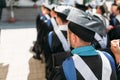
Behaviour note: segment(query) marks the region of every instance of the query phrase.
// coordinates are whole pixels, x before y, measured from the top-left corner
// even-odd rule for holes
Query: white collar
[[[45,16],[49,21],[50,17],[47,13]]]
[[[57,25],[60,27],[58,29],[60,30],[67,31],[68,27],[68,25],[66,24],[64,25]]]

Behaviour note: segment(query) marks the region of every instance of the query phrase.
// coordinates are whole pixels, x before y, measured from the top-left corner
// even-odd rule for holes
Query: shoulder
[[[102,51],[105,56],[106,56],[110,63],[112,68],[115,70],[116,69],[115,65],[115,61],[113,57],[108,53],[104,51]]]
[[[101,51],[108,59],[109,61],[113,61],[114,63],[114,60],[112,56],[107,52],[105,51]]]
[[[56,31],[51,31],[50,33],[49,31],[49,36],[53,37],[51,38],[56,38],[57,36],[55,32]]]
[[[76,80],[76,71],[72,57],[68,57],[63,63],[62,66],[65,77],[69,80],[69,79],[74,80]]]

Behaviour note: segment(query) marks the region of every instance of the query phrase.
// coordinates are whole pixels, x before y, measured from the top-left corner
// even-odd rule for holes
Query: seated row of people
[[[37,39],[33,48],[33,51],[37,54],[33,57],[36,59],[41,59],[40,55],[43,54],[45,58],[46,68],[46,79],[49,80],[80,80],[78,79],[82,80],[86,79],[86,80],[91,78],[94,80],[117,80],[115,68],[115,63],[112,57],[106,52],[97,51],[99,48],[99,50],[103,50],[107,48],[108,41],[106,20],[101,17],[97,16],[87,15],[85,12],[78,9],[74,7],[68,6],[56,6],[51,8],[49,5],[42,5],[41,8],[42,14],[38,15],[36,22],[37,26]],[[105,68],[109,69],[108,70],[107,72],[104,68]],[[101,16],[104,12],[105,11],[99,13],[101,13]],[[100,7],[96,8],[100,10]],[[88,72],[88,74],[84,73]],[[72,70],[73,72],[70,71]]]

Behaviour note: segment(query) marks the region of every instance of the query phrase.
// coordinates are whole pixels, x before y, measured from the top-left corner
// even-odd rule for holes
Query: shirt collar
[[[76,48],[71,51],[72,54],[76,54],[82,56],[93,56],[98,54],[99,53],[95,50],[96,49],[92,47],[94,46],[84,46],[82,47]]]
[[[59,29],[58,27],[59,30],[67,31],[68,29],[68,28],[67,24],[63,24],[65,25],[59,25]]]

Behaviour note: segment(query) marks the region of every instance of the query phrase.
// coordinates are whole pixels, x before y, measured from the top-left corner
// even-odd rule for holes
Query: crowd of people
[[[37,17],[36,22],[37,38],[32,49],[32,51],[36,53],[33,57],[33,58],[44,61],[46,65],[46,70],[45,72],[46,76],[46,80],[120,80],[120,7],[119,2],[115,1],[111,6],[111,12],[109,12],[105,3],[99,4],[95,6],[96,13],[93,13],[93,9],[94,7],[89,4],[85,5],[80,5],[82,4],[75,3],[75,6],[68,5],[64,4],[60,5],[51,4],[51,5],[43,3],[41,7],[41,11]]]

